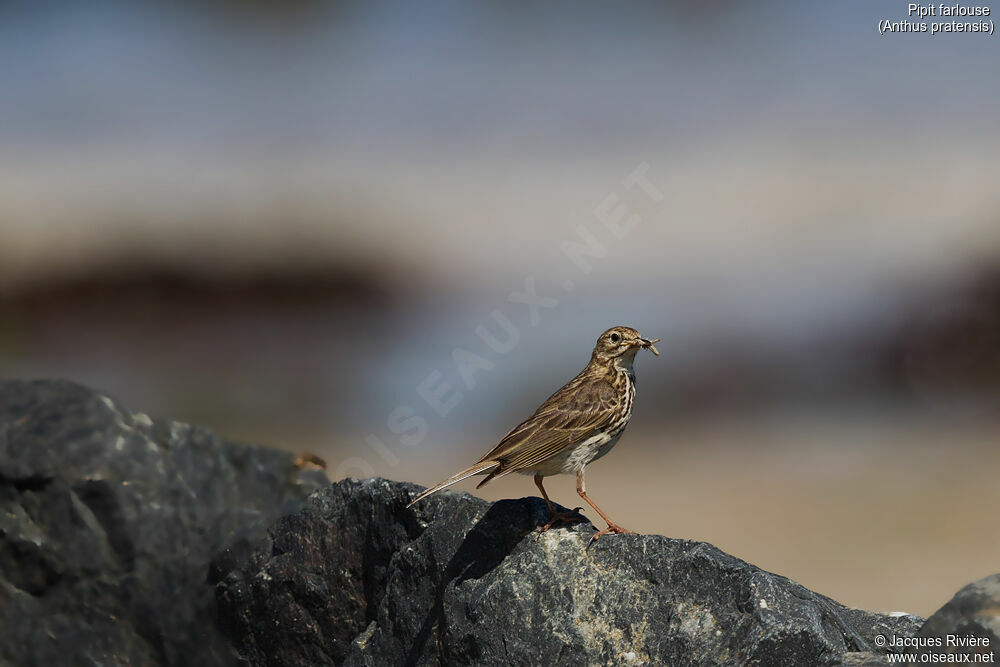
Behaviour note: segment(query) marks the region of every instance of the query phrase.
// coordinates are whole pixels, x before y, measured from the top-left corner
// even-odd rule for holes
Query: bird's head
[[[597,360],[606,361],[619,360],[630,364],[639,349],[648,349],[656,355],[660,355],[654,345],[659,339],[644,339],[639,332],[633,328],[622,326],[616,326],[607,330],[599,337],[592,356]]]

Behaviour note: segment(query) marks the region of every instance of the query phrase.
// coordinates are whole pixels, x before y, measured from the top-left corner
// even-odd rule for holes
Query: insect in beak
[[[649,349],[654,355],[659,356],[659,351],[655,348],[654,344],[661,341],[659,339],[655,339],[651,340],[647,339],[640,339],[643,348]]]

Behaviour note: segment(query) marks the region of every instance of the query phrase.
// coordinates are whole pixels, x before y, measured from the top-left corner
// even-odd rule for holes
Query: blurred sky
[[[163,264],[210,275],[349,261],[450,296],[417,304],[435,335],[406,337],[411,346],[460,325],[491,309],[532,274],[543,293],[559,287],[573,270],[558,249],[582,225],[594,225],[594,207],[620,190],[620,180],[642,162],[666,199],[644,211],[641,229],[607,250],[586,290],[577,293],[555,332],[577,323],[583,347],[611,322],[631,322],[658,335],[697,336],[720,326],[770,338],[827,330],[883,314],[908,286],[941,283],[1000,255],[1000,228],[996,218],[1000,139],[985,120],[999,116],[995,42],[979,35],[878,35],[879,18],[903,18],[905,3],[676,3],[614,7],[597,4],[444,4],[419,8],[406,3],[71,3],[0,7],[0,277],[7,288],[55,275]],[[438,351],[393,347],[391,369]]]
[[[0,3],[0,373],[9,376],[63,376],[104,388],[138,410],[205,423],[239,437],[320,451],[337,471],[345,460],[364,458],[377,473],[429,483],[483,450],[585,364],[595,338],[607,326],[626,323],[663,340],[661,358],[640,358],[636,450],[657,451],[664,438],[684,457],[700,445],[734,463],[712,481],[721,508],[739,502],[746,462],[726,452],[809,432],[814,474],[860,442],[897,451],[945,426],[969,453],[996,441],[1000,336],[1000,148],[997,38],[975,34],[878,34],[879,19],[907,19],[905,2],[452,3],[218,2]],[[888,555],[855,587],[780,554],[799,554],[792,545],[730,532],[724,519],[699,536],[862,605],[901,605],[928,614],[942,595],[988,572],[965,550],[943,577],[899,600],[880,582],[894,563]],[[416,388],[432,373],[461,389],[452,354],[459,347],[483,356],[489,365],[446,418],[422,403]],[[509,354],[491,353],[475,332],[498,310],[517,327],[520,342]],[[417,446],[402,446],[386,422],[399,405],[425,416],[429,431]],[[584,273],[564,249],[585,233],[605,252]],[[620,239],[597,219],[620,204],[641,222]],[[851,463],[830,493],[848,495],[875,482]],[[511,296],[529,283],[559,304],[532,312]],[[804,474],[781,467],[790,450],[778,448],[757,461],[772,474]],[[669,532],[679,525],[651,510],[636,528]],[[894,488],[878,501],[898,509],[915,500]],[[623,181],[638,168],[662,199]],[[368,435],[383,441],[390,458],[366,444]],[[939,499],[958,484],[926,492]]]
[[[0,201],[3,205],[2,270],[8,280],[140,247],[144,253],[197,261],[247,254],[241,261],[264,263],[283,252],[327,259],[331,250],[383,257],[405,254],[412,265],[475,288],[545,271],[551,251],[637,163],[646,162],[670,198],[626,251],[608,258],[606,284],[657,280],[673,296],[693,280],[756,289],[758,298],[790,301],[833,290],[858,297],[894,273],[945,271],[981,252],[996,257],[997,137],[986,122],[1000,113],[1000,93],[995,85],[996,43],[979,35],[878,35],[878,18],[903,18],[906,4],[858,2],[824,4],[700,2],[620,7],[571,4],[442,3],[430,8],[403,3],[71,3],[0,7]],[[795,275],[797,296],[769,289]]]

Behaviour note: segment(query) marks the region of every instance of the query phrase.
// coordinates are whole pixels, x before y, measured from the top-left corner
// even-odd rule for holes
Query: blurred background
[[[378,475],[430,484],[470,464],[585,364],[599,332],[620,323],[662,340],[660,357],[640,354],[635,419],[615,452],[587,470],[590,495],[618,522],[635,530],[704,541],[853,606],[929,615],[964,584],[1000,569],[1000,490],[1000,147],[996,41],[977,34],[877,34],[879,19],[905,20],[906,3],[680,2],[618,6],[561,2],[446,4],[217,0],[213,2],[0,3],[0,376],[69,378],[102,389],[135,410],[210,426],[230,437],[320,455],[332,477]],[[487,499],[535,495],[530,479],[516,475],[483,488]],[[547,484],[555,501],[575,506],[574,480],[565,476]]]

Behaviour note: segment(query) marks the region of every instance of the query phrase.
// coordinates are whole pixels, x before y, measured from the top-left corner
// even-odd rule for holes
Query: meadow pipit
[[[595,534],[594,540],[607,533],[632,533],[617,525],[587,496],[584,480],[584,470],[589,463],[605,455],[616,443],[630,420],[635,392],[634,358],[638,350],[645,348],[659,355],[654,345],[660,339],[646,340],[635,329],[620,326],[609,329],[600,336],[586,368],[551,396],[528,418],[508,433],[495,447],[472,466],[425,490],[407,506],[412,505],[431,494],[474,475],[487,475],[475,488],[479,488],[493,479],[515,472],[532,475],[552,515],[544,530],[557,521],[579,520],[575,513],[558,512],[549,499],[542,483],[545,476],[574,473],[577,477],[577,492],[608,524],[607,528]]]

